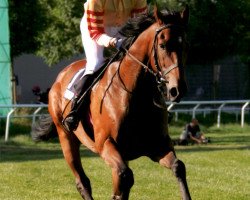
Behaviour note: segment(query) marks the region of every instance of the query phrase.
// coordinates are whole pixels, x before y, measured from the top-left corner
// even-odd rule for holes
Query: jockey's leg
[[[80,27],[81,25],[82,42],[86,58],[87,59],[86,70],[85,74],[92,74],[98,70],[102,63],[103,63],[104,59],[103,55],[104,47],[99,45],[91,38],[89,34],[87,20],[85,19],[86,20],[82,19]]]
[[[80,118],[79,120],[78,114],[77,112],[80,105],[79,105],[78,101],[82,94],[86,91],[87,87],[90,84],[87,84],[88,81],[90,76],[92,75],[88,74],[86,75],[84,75],[74,86],[74,90],[75,96],[72,101],[71,106],[71,110],[68,115],[64,118],[63,123],[64,126],[67,131],[70,132],[76,130],[78,126],[79,122]]]
[[[67,131],[71,132],[77,129],[79,123],[79,119],[77,113],[78,107],[79,107],[78,103],[77,103],[82,93],[83,94],[87,88],[89,84],[85,84],[88,82],[90,76],[93,74],[101,67],[104,60],[103,53],[104,47],[98,45],[95,41],[90,38],[88,34],[90,34],[83,31],[82,34],[83,40],[83,44],[87,61],[85,68],[85,71],[81,78],[73,84],[72,91],[74,94],[73,100],[71,105],[71,109],[70,113],[66,116],[62,123]]]

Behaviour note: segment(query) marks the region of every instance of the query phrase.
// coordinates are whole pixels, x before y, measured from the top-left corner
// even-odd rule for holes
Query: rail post
[[[42,111],[42,107],[40,107],[36,109],[33,114],[32,121],[32,127],[34,125],[37,113],[40,112],[41,109]]]
[[[244,126],[244,122],[245,110],[247,106],[248,106],[250,102],[246,102],[242,107],[241,112],[241,125],[242,129]]]
[[[220,127],[221,117],[221,111],[225,104],[226,103],[222,103],[219,107],[218,109],[217,122],[217,127],[219,128]]]
[[[192,115],[193,120],[196,116],[195,111],[196,113],[197,108],[201,105],[199,104],[198,104],[193,108]]]
[[[6,125],[5,132],[5,142],[9,141],[8,140],[9,134],[10,123],[10,119],[12,114],[16,109],[17,108],[12,108],[8,114],[7,115]]]

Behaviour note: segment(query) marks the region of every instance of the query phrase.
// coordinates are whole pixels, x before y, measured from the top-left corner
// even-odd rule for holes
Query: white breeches
[[[86,15],[84,15],[81,21],[80,26],[82,41],[86,57],[87,61],[85,69],[86,69],[84,75],[87,74],[92,74],[98,70],[102,65],[102,64],[104,61],[105,60],[103,56],[104,47],[99,45],[92,39],[91,38],[88,31]],[[105,31],[109,36],[114,37],[119,37],[119,35],[118,33],[119,27],[105,27]]]
[[[64,96],[65,98],[71,100],[74,96],[75,95],[72,89],[74,86],[76,81],[88,74],[92,74],[99,70],[105,60],[103,55],[104,47],[99,45],[92,39],[91,38],[88,31],[86,15],[84,15],[81,21],[80,26],[82,41],[84,49],[87,62],[84,70],[84,68],[83,68],[76,73],[66,89]],[[120,27],[105,27],[105,31],[109,36],[114,37],[119,37],[118,31]]]

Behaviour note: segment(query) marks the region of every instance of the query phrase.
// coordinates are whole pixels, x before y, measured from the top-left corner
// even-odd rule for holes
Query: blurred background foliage
[[[11,54],[13,58],[25,53],[33,53],[43,58],[48,65],[53,65],[66,58],[70,58],[75,55],[83,53],[79,24],[84,11],[83,5],[85,1],[77,0],[66,1],[64,0],[24,0],[20,1],[14,0],[10,0],[9,2]],[[225,0],[154,0],[148,0],[150,7],[156,2],[161,6],[176,10],[182,10],[186,4],[190,6],[190,21],[188,31],[188,38],[190,45],[189,58],[187,62],[193,64],[214,63],[219,59],[230,56],[239,56],[243,62],[250,67],[250,51],[249,47],[250,41],[250,0],[235,0],[231,1]]]

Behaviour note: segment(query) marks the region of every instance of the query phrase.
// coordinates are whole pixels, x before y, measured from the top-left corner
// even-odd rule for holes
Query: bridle
[[[146,65],[131,54],[128,49],[124,48],[123,49],[126,53],[129,56],[136,62],[141,65],[144,69],[156,77],[156,82],[157,80],[158,85],[162,85],[168,83],[165,79],[164,77],[174,69],[180,67],[176,64],[173,64],[168,67],[164,70],[163,68],[159,66],[159,64],[158,59],[159,61],[157,50],[157,46],[158,42],[157,41],[157,37],[162,30],[167,29],[178,25],[167,24],[162,26],[156,30],[154,38],[153,45],[151,52],[152,54],[153,52],[155,68],[158,70],[155,73],[148,65],[148,64]]]
[[[154,54],[154,60],[155,66],[158,71],[158,73],[161,72],[159,77],[163,78],[164,80],[164,77],[174,69],[178,67],[178,65],[177,64],[173,64],[166,68],[168,69],[164,70],[161,69],[164,69],[159,67],[159,66],[157,50],[157,46],[158,42],[157,41],[157,37],[161,31],[164,31],[162,30],[170,28],[174,25],[167,24],[169,25],[165,25],[157,29],[155,35],[153,44]]]

